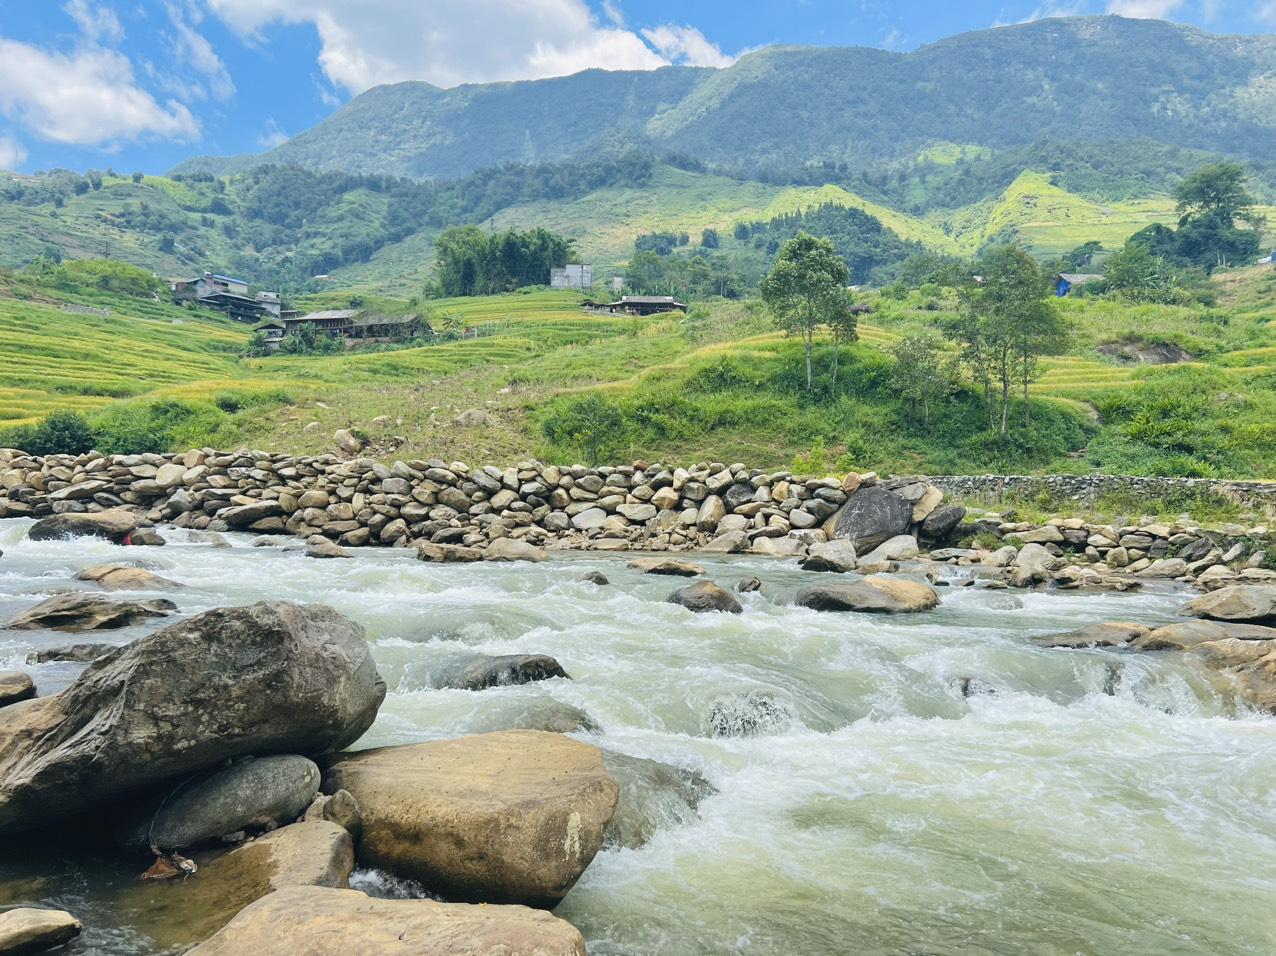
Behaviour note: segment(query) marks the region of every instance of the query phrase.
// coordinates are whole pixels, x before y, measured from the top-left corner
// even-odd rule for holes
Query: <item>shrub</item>
[[[1,443],[15,447],[34,455],[67,454],[81,454],[94,448],[95,442],[94,432],[84,417],[73,411],[65,410],[52,413],[33,426],[15,428],[6,432]]]
[[[599,395],[590,394],[551,403],[542,420],[542,431],[558,450],[583,454],[588,464],[598,464],[616,454],[623,448],[626,428],[625,416],[617,405]]]

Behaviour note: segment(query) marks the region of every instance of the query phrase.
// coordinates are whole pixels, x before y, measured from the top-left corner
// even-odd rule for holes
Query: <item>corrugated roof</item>
[[[1102,280],[1106,277],[1102,274],[1060,274],[1060,278],[1068,282],[1072,285],[1076,285],[1085,284],[1092,281]]]
[[[308,313],[290,321],[299,321],[304,322],[337,319],[352,319],[360,314],[361,310],[357,309],[339,309],[337,310],[323,310]]]
[[[240,284],[247,286],[249,283],[245,280],[240,279],[220,274],[210,274],[210,278],[220,279],[224,281]]]

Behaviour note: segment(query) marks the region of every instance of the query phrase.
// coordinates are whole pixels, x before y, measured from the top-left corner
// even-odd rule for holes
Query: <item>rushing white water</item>
[[[1169,621],[1185,596],[1167,590],[1129,594],[1029,593],[947,588],[937,612],[907,617],[819,614],[790,606],[791,593],[810,576],[787,563],[741,557],[707,562],[720,584],[756,574],[763,593],[743,595],[744,615],[693,615],[662,600],[680,581],[629,572],[620,556],[570,556],[539,565],[434,566],[415,562],[409,552],[369,551],[349,560],[318,561],[278,548],[216,548],[179,540],[161,549],[123,549],[99,542],[27,542],[22,521],[0,522],[0,619],[74,583],[73,572],[92,563],[131,558],[187,586],[169,594],[183,613],[270,598],[329,603],[364,626],[391,692],[363,746],[416,741],[487,730],[504,715],[553,700],[584,710],[601,729],[576,735],[606,748],[700,770],[717,788],[692,822],[663,828],[641,849],[604,849],[557,912],[583,929],[593,954],[1033,953],[1265,954],[1276,950],[1276,720],[1238,709],[1225,680],[1185,655],[1049,650],[1027,638],[1100,620]],[[460,650],[553,654],[574,678],[473,692],[431,689],[430,667]],[[714,705],[755,692],[769,695],[789,715],[761,736],[714,738],[709,720]],[[48,692],[74,678],[76,664],[24,665],[30,650],[83,638],[57,633],[0,632],[0,668],[25,667]],[[613,583],[605,588],[578,580],[585,571],[601,570]],[[156,626],[108,633],[121,644]]]

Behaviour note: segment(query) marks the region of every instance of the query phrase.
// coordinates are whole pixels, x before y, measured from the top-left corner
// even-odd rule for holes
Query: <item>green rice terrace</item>
[[[251,329],[208,310],[182,308],[159,294],[102,289],[100,280],[49,282],[21,272],[0,276],[0,429],[29,426],[56,409],[76,410],[98,425],[112,450],[239,444],[304,453],[327,450],[336,428],[359,428],[382,456],[503,460],[538,455],[561,459],[640,456],[689,462],[709,457],[779,466],[801,459],[814,468],[848,465],[885,470],[1110,472],[1251,477],[1272,475],[1276,448],[1276,271],[1262,266],[1217,274],[1215,307],[1128,304],[1097,298],[1065,299],[1060,306],[1076,332],[1065,355],[1045,358],[1030,389],[1032,426],[993,436],[983,426],[981,400],[967,388],[957,390],[924,423],[901,401],[891,377],[890,346],[908,333],[933,328],[958,306],[949,289],[923,288],[896,299],[881,291],[862,294],[874,313],[861,317],[857,341],[835,350],[827,337],[816,338],[816,390],[801,388],[801,344],[777,331],[760,301],[720,301],[679,313],[636,319],[585,312],[578,293],[546,290],[423,302],[374,300],[388,308],[422,308],[436,326],[450,325],[472,336],[422,346],[356,350],[337,355],[240,358]],[[335,308],[349,301],[348,293],[332,292],[301,299],[302,308]],[[481,424],[457,424],[466,410],[482,411]]]

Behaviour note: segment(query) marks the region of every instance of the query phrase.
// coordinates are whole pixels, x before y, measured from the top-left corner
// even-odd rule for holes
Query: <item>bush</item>
[[[5,433],[0,443],[15,447],[34,455],[67,454],[81,454],[93,449],[95,444],[95,433],[84,417],[73,411],[65,410],[49,414],[36,425],[11,429]]]
[[[104,411],[95,421],[99,451],[109,454],[133,454],[168,451],[180,447],[194,447],[217,443],[228,422],[225,412],[210,404],[173,400],[149,403],[141,402],[120,403]]]
[[[626,418],[618,406],[599,395],[589,394],[555,402],[550,405],[542,420],[542,432],[557,449],[582,454],[589,465],[598,464],[615,455],[625,446]]]

